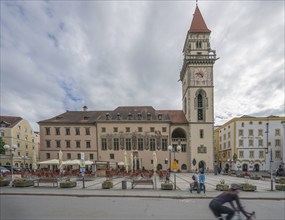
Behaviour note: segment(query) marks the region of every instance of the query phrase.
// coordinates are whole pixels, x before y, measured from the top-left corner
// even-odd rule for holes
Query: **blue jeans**
[[[205,184],[204,183],[200,183],[200,189],[201,191],[203,187],[203,191],[205,195]]]
[[[197,190],[197,193],[200,193],[200,189],[199,185],[197,181],[194,181],[194,183],[190,184],[190,191],[192,192],[195,188],[196,186]]]

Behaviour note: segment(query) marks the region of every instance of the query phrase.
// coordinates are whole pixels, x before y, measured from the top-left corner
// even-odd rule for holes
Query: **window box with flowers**
[[[67,179],[61,182],[60,183],[60,188],[69,188],[76,187],[77,186],[77,182],[73,181],[69,180],[71,179]]]
[[[219,184],[216,185],[216,190],[222,191],[226,191],[229,190],[229,185],[225,183],[225,180],[223,179],[221,179]]]
[[[30,179],[15,179],[14,181],[13,179],[12,186],[15,187],[25,187],[34,186],[34,181]]]
[[[0,187],[5,186],[11,185],[10,184],[10,180],[4,179],[5,178],[0,178]]]

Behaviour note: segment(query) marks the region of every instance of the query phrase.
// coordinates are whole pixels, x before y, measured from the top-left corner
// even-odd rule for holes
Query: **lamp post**
[[[174,146],[173,148],[171,144],[170,146],[169,144],[168,149],[170,153],[170,159],[169,163],[170,162],[169,166],[171,167],[171,152],[175,153],[174,154],[174,161],[176,161],[175,154],[176,152],[180,152],[181,150],[181,146],[179,145],[175,148]],[[174,188],[176,191],[176,172],[178,167],[175,167],[175,169],[173,169],[174,173]]]
[[[11,176],[13,182],[13,162],[14,152],[17,147],[16,145],[8,146],[10,145],[4,145],[4,149],[7,151],[10,151],[10,155],[11,167]]]

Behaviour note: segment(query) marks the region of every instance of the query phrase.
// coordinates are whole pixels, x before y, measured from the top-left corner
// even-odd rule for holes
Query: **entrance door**
[[[243,164],[242,166],[242,170],[245,172],[249,171],[248,170],[248,165],[247,164]]]
[[[259,164],[255,164],[254,166],[254,170],[258,172],[259,170],[260,172],[260,168]]]

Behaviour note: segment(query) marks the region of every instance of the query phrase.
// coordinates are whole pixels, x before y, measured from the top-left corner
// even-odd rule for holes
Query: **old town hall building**
[[[157,110],[150,106],[121,106],[109,111],[90,111],[85,105],[82,111],[67,111],[50,119],[40,121],[40,157],[41,161],[58,158],[59,150],[63,152],[63,160],[80,159],[80,153],[84,152],[85,160],[117,162],[124,161],[124,155],[126,151],[129,158],[132,154],[138,168],[153,169],[152,154],[156,151],[158,166],[163,169],[168,169],[171,160],[177,159],[180,171],[189,171],[200,167],[204,167],[212,170],[214,165],[213,156],[214,134],[213,65],[217,59],[215,51],[210,48],[210,32],[197,5],[191,25],[187,33],[183,49],[184,61],[180,74],[180,80],[182,84],[182,110]],[[173,151],[167,150],[171,144]],[[181,146],[181,152],[177,151]]]

